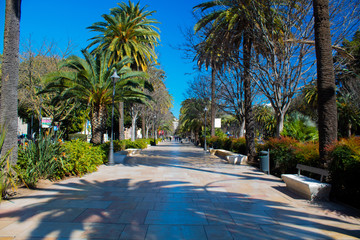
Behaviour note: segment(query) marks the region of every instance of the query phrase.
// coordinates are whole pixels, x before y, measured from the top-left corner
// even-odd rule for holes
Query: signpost
[[[49,128],[51,127],[52,119],[52,118],[45,117],[43,118],[42,119],[42,128]]]
[[[221,118],[215,118],[215,128],[221,128]]]

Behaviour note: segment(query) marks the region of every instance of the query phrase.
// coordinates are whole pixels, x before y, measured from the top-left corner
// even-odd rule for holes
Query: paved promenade
[[[272,176],[268,176],[249,166],[235,166],[224,163],[221,159],[204,154],[203,150],[188,144],[182,144],[175,142],[166,142],[143,151],[142,155],[135,157],[129,157],[122,163],[118,163],[114,166],[101,166],[98,171],[80,178],[72,178],[35,191],[31,194],[8,202],[3,201],[0,206],[0,239],[150,239],[192,239],[196,240],[207,239],[352,239],[360,238],[360,219],[356,210],[332,203],[311,204],[307,201],[299,198],[287,191],[283,182]]]

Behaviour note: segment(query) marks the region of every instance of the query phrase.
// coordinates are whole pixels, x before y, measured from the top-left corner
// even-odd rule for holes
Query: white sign
[[[221,128],[221,118],[215,118],[215,128]]]
[[[42,128],[50,128],[51,127],[52,119],[53,118],[42,118]]]

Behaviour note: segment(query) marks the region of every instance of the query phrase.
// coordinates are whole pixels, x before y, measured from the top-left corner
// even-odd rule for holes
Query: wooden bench
[[[297,164],[296,168],[298,169],[298,174],[282,174],[281,176],[282,180],[286,183],[287,188],[292,191],[302,196],[311,201],[316,200],[323,200],[321,199],[329,200],[329,194],[331,190],[331,184],[323,183],[324,177],[328,177],[329,173],[327,170],[308,166],[300,164]],[[320,181],[301,175],[301,171],[305,171],[317,174],[321,176]]]
[[[242,164],[246,163],[247,159],[247,156],[239,154],[233,153],[233,152],[221,149],[210,149],[211,156],[212,155],[214,155],[219,156],[219,157],[228,161],[228,163],[233,164]]]

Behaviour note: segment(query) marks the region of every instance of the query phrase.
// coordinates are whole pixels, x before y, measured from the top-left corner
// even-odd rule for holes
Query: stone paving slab
[[[244,165],[230,165],[218,157],[205,154],[203,150],[188,144],[181,144],[177,142],[166,142],[143,151],[141,155],[123,159],[113,166],[100,166],[98,171],[80,178],[71,178],[34,191],[30,194],[0,203],[0,240],[7,239],[153,239],[161,240],[166,239],[286,239],[360,239],[360,218],[359,211],[345,206],[329,202],[312,203],[297,196],[287,190],[284,183],[278,178],[264,174],[255,168]]]

